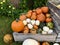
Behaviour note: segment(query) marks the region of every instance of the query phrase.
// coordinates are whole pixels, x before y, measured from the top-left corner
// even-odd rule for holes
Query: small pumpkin
[[[47,42],[43,42],[42,45],[51,45]]]
[[[41,8],[41,9],[43,13],[47,13],[49,10],[49,8],[45,6]]]
[[[11,34],[8,34],[4,35],[4,39],[3,37],[4,42],[8,44],[11,43],[12,43],[13,39]]]
[[[36,11],[37,14],[41,14],[42,12],[43,11],[39,8],[37,8]]]
[[[30,18],[32,14],[32,10],[29,10],[26,15],[29,19]]]
[[[36,34],[37,32],[37,30],[35,29],[31,29],[30,32],[32,34]]]
[[[24,34],[28,34],[29,33],[29,29],[26,25],[23,32]]]
[[[37,16],[36,17],[36,12],[33,12],[31,18],[33,20],[35,20]]]
[[[37,30],[38,28],[38,26],[37,25],[32,26],[35,27],[33,28]]]
[[[46,14],[46,17],[49,18],[52,16],[50,14]]]
[[[45,20],[45,15],[44,14],[40,14],[38,15],[37,16],[37,20],[41,21],[39,22],[44,22]]]
[[[23,20],[22,21],[26,19],[26,15],[24,14],[19,17],[21,19],[19,20]]]
[[[52,21],[52,18],[46,18],[46,21],[47,23]]]
[[[16,20],[12,22],[11,27],[14,32],[18,32],[23,31],[24,27],[24,25],[22,21],[17,19]]]

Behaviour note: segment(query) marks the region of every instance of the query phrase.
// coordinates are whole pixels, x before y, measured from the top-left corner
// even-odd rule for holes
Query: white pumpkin
[[[54,43],[53,45],[60,45],[58,43]]]
[[[51,28],[48,32],[48,34],[52,34],[53,32],[53,30]]]
[[[42,31],[42,34],[47,34],[47,32],[46,31]]]
[[[29,19],[26,19],[26,22],[29,23],[31,22],[31,19],[27,18]]]
[[[33,25],[32,24],[28,24],[28,27],[29,29],[33,29]]]
[[[35,20],[31,20],[31,24],[34,25],[35,24]]]
[[[39,42],[33,39],[26,39],[23,43],[22,45],[41,45],[38,43]]]
[[[45,26],[43,27],[43,31],[49,32],[47,31],[49,31],[49,27]]]
[[[27,25],[27,23],[25,19],[23,22],[24,25]]]
[[[35,24],[38,25],[40,24],[40,21],[38,20],[36,20]]]

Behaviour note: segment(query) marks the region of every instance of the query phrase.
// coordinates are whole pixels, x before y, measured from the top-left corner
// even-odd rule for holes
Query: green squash
[[[50,23],[47,23],[47,26],[52,29],[53,29],[54,26],[52,22],[48,22]]]

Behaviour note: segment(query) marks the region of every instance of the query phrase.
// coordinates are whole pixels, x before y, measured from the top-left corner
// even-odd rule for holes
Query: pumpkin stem
[[[16,18],[16,22],[20,21],[18,20],[20,19]]]

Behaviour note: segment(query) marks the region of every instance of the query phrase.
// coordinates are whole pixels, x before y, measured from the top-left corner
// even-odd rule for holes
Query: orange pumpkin
[[[32,10],[29,10],[26,15],[29,19],[30,18],[32,14]]]
[[[39,8],[37,8],[36,11],[37,14],[41,14],[42,12],[43,11]]]
[[[24,26],[23,22],[19,20],[16,20],[12,22],[11,27],[14,32],[19,32],[24,30]]]
[[[47,23],[52,21],[52,18],[46,18],[46,21]]]
[[[42,45],[51,45],[47,42],[43,42]]]
[[[33,12],[31,18],[33,20],[35,20],[37,16],[36,17],[36,12]]]
[[[24,14],[19,17],[21,19],[19,20],[23,20],[22,21],[26,19],[26,15]]]
[[[44,22],[45,20],[45,15],[44,14],[40,14],[38,15],[37,16],[37,20],[41,21],[39,22]]]
[[[34,25],[34,29],[36,29],[37,31],[38,27],[37,25],[36,25]]]
[[[42,7],[41,9],[43,13],[47,13],[49,10],[49,8],[45,6],[46,7]]]

